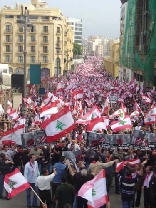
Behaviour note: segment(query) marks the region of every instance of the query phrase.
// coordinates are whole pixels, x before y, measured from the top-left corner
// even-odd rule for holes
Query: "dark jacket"
[[[63,208],[65,204],[69,203],[71,206],[72,207],[73,205],[75,193],[74,191],[74,187],[71,185],[67,183],[64,183],[57,187],[56,192],[55,198],[58,200],[58,204],[57,208]]]
[[[0,174],[4,175],[10,173],[11,172],[10,165],[5,163],[5,160],[0,160]]]

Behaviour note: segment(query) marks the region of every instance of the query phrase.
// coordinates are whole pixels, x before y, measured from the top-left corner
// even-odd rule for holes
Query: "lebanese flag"
[[[83,98],[83,90],[78,90],[74,92],[73,93],[73,98],[76,100]]]
[[[116,164],[116,172],[118,172],[126,165],[135,166],[135,165],[140,163],[140,159],[135,159],[133,160],[129,160],[121,162]]]
[[[90,132],[104,129],[106,130],[106,124],[104,122],[104,118],[102,117],[100,118],[96,118],[90,121],[90,123],[87,127],[87,131],[92,131]]]
[[[154,124],[156,121],[155,116],[153,115],[149,116],[148,116],[144,118],[144,124],[147,125]]]
[[[130,117],[134,117],[134,116],[138,117],[139,116],[139,112],[137,111],[133,111],[135,112],[131,113]]]
[[[5,175],[4,182],[4,187],[8,193],[8,197],[9,199],[17,195],[28,188],[30,188],[30,184],[28,183],[26,179],[19,170],[17,167],[13,172],[10,173]]]
[[[120,120],[123,120],[125,116],[125,114],[124,109],[120,109],[116,111],[113,113],[114,118],[116,116],[118,116]]]
[[[108,97],[107,97],[103,107],[102,110],[101,116],[102,115],[107,114],[110,106],[110,102]]]
[[[142,99],[144,100],[146,104],[150,104],[151,102],[150,98],[144,95],[142,95]]]
[[[137,111],[138,112],[142,112],[142,111],[138,103],[136,101],[134,104],[134,112]]]
[[[129,117],[128,117],[124,118],[124,119],[119,121],[115,121],[111,123],[111,129],[114,131],[112,132],[117,132],[122,131],[128,129],[132,129],[132,125],[131,120]]]
[[[47,141],[50,142],[56,141],[68,133],[72,131],[75,127],[74,120],[68,106],[66,106],[66,107],[58,112],[58,113],[51,115],[51,117],[46,119],[41,125],[41,127],[45,130],[47,137]]]
[[[35,115],[34,122],[35,120],[35,125],[39,125],[41,121],[40,118],[40,116],[39,115]]]
[[[19,117],[17,110],[15,110],[11,111],[8,115],[8,118],[9,116],[11,120],[17,120]]]
[[[103,206],[103,205],[108,203],[108,199],[106,185],[106,179],[105,170],[101,170],[98,175],[95,176],[94,179],[87,182],[81,187],[78,193],[78,197],[79,196],[87,200],[88,202],[88,207],[97,208]]]
[[[2,133],[1,137],[0,142],[2,145],[9,144],[7,145],[16,144],[21,145],[22,143],[21,136],[24,132],[24,125],[18,125],[18,126],[12,129],[7,130],[7,131]]]
[[[43,116],[55,114],[58,112],[57,103],[55,102],[53,103],[49,106],[47,106],[47,105],[42,107],[40,110],[40,118],[45,117]]]
[[[45,95],[47,96],[45,98],[42,102],[41,107],[43,107],[50,104],[52,100],[53,96],[53,94],[49,92]]]
[[[147,117],[155,115],[156,117],[156,107],[152,107],[146,114],[146,118]]]
[[[58,83],[57,88],[57,92],[62,92],[64,88],[64,84],[62,83]]]
[[[76,122],[76,124],[82,124],[86,125],[90,123],[91,120],[98,117],[101,117],[101,113],[99,109],[95,106],[90,110],[83,116],[79,118]]]

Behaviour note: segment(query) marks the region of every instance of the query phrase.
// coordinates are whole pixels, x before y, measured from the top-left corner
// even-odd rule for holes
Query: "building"
[[[156,84],[156,52],[155,54],[156,48],[156,20],[155,15],[156,1],[146,0],[138,0],[126,1],[122,0],[121,3],[122,3],[121,12],[122,13],[124,7],[127,7],[125,14],[126,21],[121,19],[121,38],[122,40],[120,48],[120,65],[121,69],[126,71],[126,73],[131,75],[131,80],[134,76],[139,83],[144,82],[145,86],[151,86]],[[122,26],[124,24],[124,29]],[[127,72],[130,71],[130,73]]]
[[[114,78],[119,76],[119,47],[120,43],[119,42],[115,42],[111,47],[110,54],[110,56],[106,57],[104,57],[104,67],[107,73],[110,73]]]
[[[78,43],[76,44],[82,45],[82,34],[83,30],[82,26],[83,27],[82,23],[82,19],[67,18],[68,25],[71,26],[74,34],[73,42]]]
[[[29,9],[29,15],[28,20],[33,24],[33,28],[27,28],[27,49],[27,66],[26,64],[27,72],[27,79],[29,79],[30,75],[29,69],[31,64],[41,64],[41,76],[53,76],[58,74],[63,74],[63,70],[67,68],[67,64],[66,60],[68,55],[68,65],[70,65],[69,61],[73,56],[73,36],[72,29],[68,25],[66,19],[63,15],[59,9],[52,9],[48,7],[46,1],[36,0],[31,0],[31,4],[22,4],[16,3],[16,7],[11,7],[5,6],[1,9],[0,14],[0,63],[4,63],[9,64],[9,73],[24,73],[24,59],[23,55],[24,45],[24,34],[23,27],[19,27],[17,21],[21,16],[21,7]],[[58,56],[60,61],[59,65],[59,71],[57,71],[57,60]],[[55,50],[58,43],[60,48],[59,51]]]
[[[95,50],[95,54],[96,56],[100,56],[103,57],[103,45],[99,44],[100,45],[96,45]]]

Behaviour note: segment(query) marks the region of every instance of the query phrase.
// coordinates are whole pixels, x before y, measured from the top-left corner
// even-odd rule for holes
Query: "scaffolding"
[[[154,66],[156,54],[156,14],[155,10],[156,6],[156,1],[154,0],[128,0],[126,20],[125,30],[124,37],[124,42],[123,49],[121,57],[121,62],[122,66],[130,68],[135,71],[140,70],[144,76],[144,80],[148,82],[153,82],[154,80]]]

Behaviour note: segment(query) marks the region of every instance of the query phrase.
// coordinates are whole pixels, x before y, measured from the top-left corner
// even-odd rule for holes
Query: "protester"
[[[24,176],[30,184],[30,186],[35,190],[33,191],[37,192],[37,189],[35,185],[37,178],[40,174],[38,167],[37,161],[36,160],[35,162],[36,158],[34,154],[31,154],[29,157],[30,160],[29,161],[25,166],[24,172]],[[27,207],[32,207],[30,206],[37,207],[37,198],[35,194],[34,193],[32,204],[31,201],[31,188],[29,188],[26,190],[27,198]]]
[[[42,202],[47,204],[47,208],[51,208],[52,204],[52,201],[50,187],[50,183],[51,181],[57,173],[56,172],[54,168],[54,171],[50,176],[49,173],[48,169],[43,168],[42,172],[41,176],[38,176],[36,181],[35,186],[38,187],[39,195],[40,199],[41,197]],[[42,204],[40,204],[40,207],[42,207]]]

